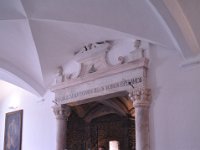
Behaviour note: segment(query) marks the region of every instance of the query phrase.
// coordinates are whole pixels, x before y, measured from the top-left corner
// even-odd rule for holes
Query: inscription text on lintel
[[[84,96],[92,94],[101,92],[122,87],[129,86],[129,82],[130,83],[133,85],[143,82],[143,77],[138,77],[130,79],[119,81],[121,82],[117,82],[102,86],[98,87],[85,90],[80,91],[73,93],[67,94],[69,95],[63,95],[65,96],[56,98],[57,103],[58,102],[61,102],[67,100],[73,99],[81,96]]]

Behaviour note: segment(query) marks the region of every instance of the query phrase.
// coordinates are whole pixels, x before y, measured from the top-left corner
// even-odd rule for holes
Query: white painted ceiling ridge
[[[25,19],[27,18],[27,15],[21,2],[21,0],[1,0],[0,3],[0,20],[10,20]]]
[[[15,68],[12,66],[8,65],[8,63],[5,63],[0,60],[0,80],[3,80],[17,86],[30,92],[40,97],[44,95],[45,91],[46,92],[44,88],[39,85],[31,79],[30,78],[30,77],[25,74],[22,73],[24,72],[20,72],[19,69]],[[4,87],[0,87],[0,89],[2,88]]]
[[[200,53],[200,49],[199,44],[192,28],[189,21],[188,21],[186,16],[185,16],[184,12],[180,6],[180,5],[177,0],[148,0],[150,4],[152,4],[154,8],[159,14],[161,16],[160,18],[165,22],[166,26],[169,30],[168,29],[169,33],[173,36],[174,41],[182,54],[183,58],[186,59],[193,57],[195,57]]]
[[[30,26],[30,22],[28,20],[29,27],[28,25],[29,29],[31,38],[31,42],[32,40],[34,44],[33,46],[35,50],[33,52],[35,56],[36,62],[38,62],[37,65],[38,66],[37,69],[39,73],[38,72],[39,79],[40,77],[39,81],[36,81],[40,83],[42,87],[46,87],[44,85],[44,80],[42,72],[41,64],[39,55],[36,43],[35,42],[33,34]]]
[[[156,6],[150,1],[152,0],[147,0],[148,3],[152,9],[159,19],[167,31],[173,42],[175,46],[176,50],[178,50],[181,55],[183,56],[181,49],[177,41],[169,27],[166,22],[163,18],[159,12],[156,8]],[[162,44],[163,45],[161,45],[158,43],[155,44],[163,47],[166,48],[170,48],[168,47],[167,46]],[[169,49],[174,49],[172,48],[171,48]]]
[[[18,76],[27,82],[33,85],[33,87],[42,87],[43,83],[40,65],[33,40],[30,33],[29,25],[28,25],[26,20],[20,20],[16,21],[10,20],[6,20],[8,21],[0,21],[0,31],[1,35],[0,38],[2,43],[1,43],[0,47],[1,47],[0,51],[1,53],[0,57],[1,63],[1,67]]]
[[[170,12],[176,21],[180,29],[181,30],[186,41],[193,52],[193,53],[197,54],[200,50],[199,44],[192,28],[190,23],[185,15],[183,10],[177,0],[164,0],[164,2]]]
[[[63,1],[59,0],[55,1],[50,0],[44,1],[34,0],[36,1],[30,0],[25,0],[27,1],[22,0],[24,6],[27,13],[28,19],[40,19],[47,20],[45,19],[54,20],[61,20],[67,22],[82,23],[94,25],[101,27],[104,27],[127,33],[155,41],[164,45],[170,45],[170,48],[173,47],[168,37],[167,33],[163,34],[164,31],[159,22],[155,16],[152,12],[151,8],[146,4],[146,1],[137,0],[133,1],[123,1],[118,0],[114,1],[95,1],[87,0],[83,2],[81,0],[67,1]],[[162,38],[156,37],[162,35]]]
[[[100,26],[92,24],[82,23],[76,22],[72,22],[60,20],[44,19],[34,18],[30,18],[29,20],[41,22],[51,23],[55,23],[62,24],[69,27],[68,28],[72,27],[71,28],[70,30],[72,30],[73,27],[76,26],[80,28],[82,27],[86,28],[85,27],[97,29],[97,27],[100,31],[100,29],[105,30],[118,34],[119,36],[117,36],[118,37],[111,39],[113,40],[117,39],[118,41],[120,35],[121,36],[123,37],[121,38],[138,39],[139,39],[146,42],[159,46],[167,48],[169,48],[169,50],[174,50],[174,47],[169,47],[169,46],[154,40],[148,39],[147,38],[135,35],[132,35],[132,34],[119,31],[116,30],[111,28]],[[89,42],[84,44],[88,44],[92,42],[92,41]],[[109,38],[107,39],[101,39],[104,40],[109,40]],[[93,42],[99,42],[94,40]],[[178,46],[176,41],[176,43],[174,43]],[[82,46],[84,46],[83,44]],[[176,50],[178,50],[177,48]]]

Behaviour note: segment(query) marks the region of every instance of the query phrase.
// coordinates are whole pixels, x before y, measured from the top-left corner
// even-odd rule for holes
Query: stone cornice
[[[71,112],[71,108],[69,106],[65,105],[56,105],[52,107],[53,109],[53,111],[56,117],[56,119],[67,120],[68,120],[69,115],[70,117]]]
[[[137,90],[133,90],[129,95],[130,98],[133,102],[133,106],[136,107],[149,107],[150,105],[151,94],[151,90],[149,89],[135,89]]]

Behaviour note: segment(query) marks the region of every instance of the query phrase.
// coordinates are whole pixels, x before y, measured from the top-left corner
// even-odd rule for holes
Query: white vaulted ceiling
[[[170,49],[179,50],[185,57],[192,56],[187,41],[184,41],[184,36],[181,35],[181,29],[179,32],[179,26],[172,26],[177,21],[168,19],[160,11],[163,6],[155,0],[82,0],[0,0],[0,67],[7,72],[7,74],[0,72],[0,79],[6,80],[26,89],[41,95],[46,91],[52,83],[58,66],[67,62],[73,57],[74,52],[81,48],[84,45],[88,43],[110,39],[120,39],[137,37],[143,39],[168,47]],[[182,1],[181,5],[183,8],[186,1]],[[199,41],[199,35],[197,35],[197,46]],[[16,76],[16,81],[10,79]],[[186,11],[189,17],[191,12]],[[190,9],[189,5],[186,9]],[[24,83],[28,84],[28,88]],[[196,26],[192,25],[197,30]],[[172,31],[177,30],[177,32]]]

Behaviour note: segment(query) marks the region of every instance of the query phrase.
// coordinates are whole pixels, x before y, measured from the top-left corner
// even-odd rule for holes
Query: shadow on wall
[[[148,79],[148,86],[151,90],[152,93],[150,94],[152,95],[151,99],[152,103],[151,101],[149,116],[150,114],[150,138],[150,145],[151,149],[155,149],[155,136],[156,128],[155,130],[154,120],[153,115],[154,117],[154,109],[156,102],[158,99],[159,95],[161,91],[161,86],[160,88],[157,84],[157,75],[156,70],[163,64],[165,60],[163,59],[158,58],[157,50],[156,49],[156,45],[150,44],[149,45],[149,57],[150,61],[149,65],[148,74],[147,81]]]

